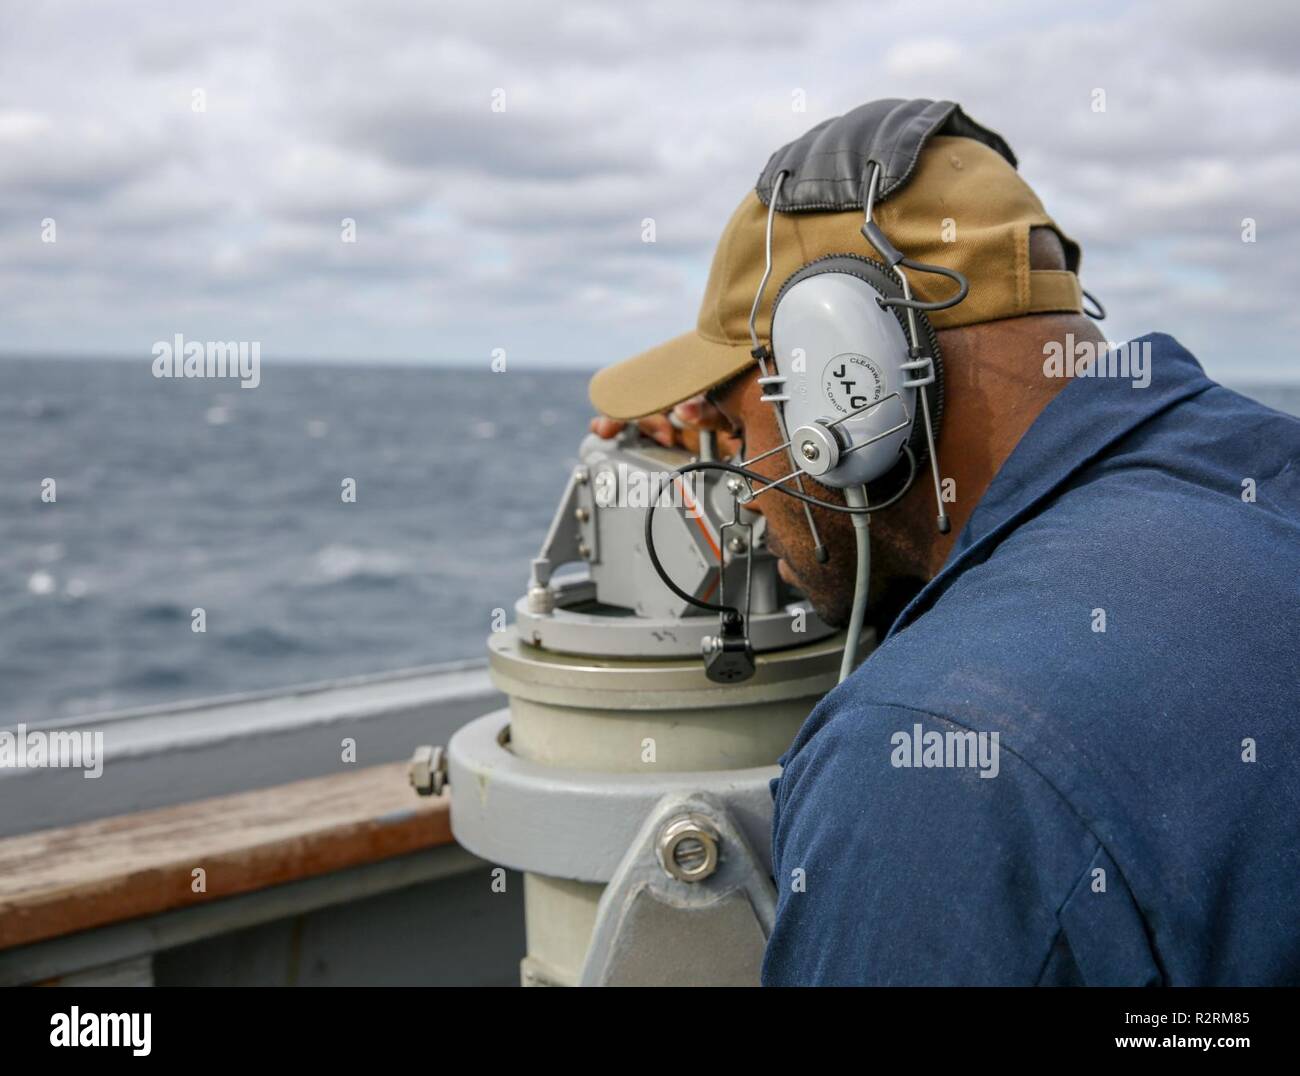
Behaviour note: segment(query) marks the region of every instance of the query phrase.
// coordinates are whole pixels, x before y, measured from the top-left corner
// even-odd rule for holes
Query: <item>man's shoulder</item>
[[[778,784],[773,827],[773,862],[779,897],[778,920],[764,964],[765,983],[887,984],[1032,983],[1039,981],[1061,927],[1057,915],[1101,850],[1097,839],[1049,784],[1023,761],[1001,750],[998,737],[946,718],[865,698],[858,678],[851,678],[829,695],[806,726]]]
[[[964,814],[975,804],[996,815],[1000,807],[994,792],[1014,782],[1022,787],[1014,797],[1023,808],[1027,789],[1048,808],[1070,809],[1031,763],[1005,746],[1001,730],[982,726],[980,722],[874,699],[861,671],[822,699],[783,760],[785,767],[779,782],[778,808],[796,798],[835,807],[835,813],[856,826],[874,815],[896,827],[903,820],[898,811],[923,806],[932,817],[947,809]],[[922,771],[947,771],[928,780]]]

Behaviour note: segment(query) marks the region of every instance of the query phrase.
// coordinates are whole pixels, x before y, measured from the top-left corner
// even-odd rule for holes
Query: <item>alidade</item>
[[[684,451],[658,446],[630,427],[613,440],[587,437],[543,546],[533,563],[528,593],[515,605],[520,637],[535,647],[557,653],[652,659],[695,657],[716,660],[733,653],[725,622],[719,634],[717,618],[677,596],[664,585],[650,560],[643,536],[646,511],[655,504],[654,545],[662,564],[680,587],[702,601],[733,602],[745,608],[749,644],[755,654],[809,643],[835,632],[777,574],[777,558],[765,547],[766,520],[742,506],[747,491],[742,480],[721,472],[699,471],[673,478],[674,470],[692,460]],[[557,568],[577,564],[586,570],[558,576]]]

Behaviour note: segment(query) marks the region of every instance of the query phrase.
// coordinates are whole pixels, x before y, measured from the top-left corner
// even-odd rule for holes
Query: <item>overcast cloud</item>
[[[0,351],[149,355],[153,341],[172,338],[261,340],[263,356],[486,363],[502,347],[514,367],[603,365],[693,326],[715,240],[772,151],[813,124],[878,96],[948,97],[1007,138],[1050,212],[1084,247],[1083,283],[1111,309],[1106,335],[1118,340],[1156,329],[1176,334],[1222,380],[1295,379],[1300,281],[1300,16],[1292,3],[1087,4],[729,2],[675,4],[310,2],[0,2]],[[341,242],[341,219],[356,220],[357,243]],[[1257,243],[1242,243],[1242,218],[1256,220]],[[655,218],[657,243],[641,242],[643,218]],[[57,243],[41,242],[44,219],[56,221]],[[1093,111],[1093,90],[1105,90],[1106,112]],[[491,111],[495,90],[505,90],[505,112]],[[206,112],[192,110],[196,88],[206,96]]]

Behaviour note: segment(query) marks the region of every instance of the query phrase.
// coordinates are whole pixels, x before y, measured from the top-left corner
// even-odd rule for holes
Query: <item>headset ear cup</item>
[[[936,447],[940,438],[944,401],[944,370],[942,356],[935,331],[923,311],[916,311],[917,326],[923,352],[932,357],[934,369],[934,383],[923,388],[928,400]],[[907,480],[910,468],[904,453],[898,463],[892,470],[867,486],[869,503],[881,504],[895,496]],[[916,460],[916,470],[919,475],[928,462],[929,454],[923,414],[915,417],[906,445]],[[907,313],[894,306],[895,311],[905,318]]]
[[[779,314],[788,298],[804,282],[824,274],[841,274],[861,280],[875,293],[880,309],[876,313],[896,325],[895,333],[900,347],[911,348],[910,321],[906,307],[884,303],[885,298],[901,299],[904,293],[902,282],[897,273],[882,263],[858,254],[830,254],[814,260],[801,267],[782,284],[773,306],[772,348],[775,353]],[[928,440],[919,397],[914,399],[912,425],[905,441],[898,442],[898,459],[892,464],[887,458],[877,460],[876,478],[868,478],[868,493],[872,503],[880,503],[897,493],[907,478],[910,468],[907,459],[908,452],[914,457],[918,474],[928,462]],[[925,392],[937,444],[944,402],[943,364],[936,332],[923,311],[914,311],[920,353],[933,359],[934,381],[920,391]],[[901,372],[905,380],[920,376],[924,370]],[[907,351],[899,351],[897,362],[907,362]],[[830,487],[843,486],[844,482],[822,482]],[[792,417],[785,412],[784,418],[788,425]],[[774,356],[775,365],[780,369],[781,361]]]
[[[884,300],[904,298],[905,288],[897,273],[884,264],[859,254],[829,254],[804,265],[781,284],[772,311],[771,349],[787,402],[781,407],[789,431],[827,421],[825,416],[846,418],[859,402],[886,385],[896,390],[925,371],[903,369],[913,355],[907,310]],[[821,484],[831,488],[875,482],[891,477],[900,461],[906,462],[905,447],[918,459],[925,456],[927,441],[915,392],[903,404],[912,411],[910,429],[876,448],[869,448],[849,466],[844,456],[830,466]],[[794,372],[782,368],[781,348],[790,349],[795,337],[807,355],[807,363],[817,365],[817,372],[801,368]],[[928,320],[918,311],[917,331],[921,355],[937,354],[937,341]],[[885,427],[856,423],[833,430],[845,444],[881,431]],[[826,378],[832,367],[820,365],[832,356],[853,362],[846,380],[841,372]],[[877,414],[878,421],[898,415],[898,404]],[[929,385],[931,412],[942,397]],[[843,384],[838,393],[831,385]],[[823,320],[831,326],[822,331]]]

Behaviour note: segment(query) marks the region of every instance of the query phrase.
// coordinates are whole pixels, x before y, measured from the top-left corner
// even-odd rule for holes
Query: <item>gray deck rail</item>
[[[421,800],[404,784],[402,763],[419,743],[444,742],[459,725],[502,704],[481,662],[467,662],[41,724],[40,729],[103,733],[103,774],[91,780],[75,769],[0,769],[0,986],[36,982],[140,984],[510,983],[523,950],[520,879],[512,875],[503,894],[488,865],[451,842],[445,802]],[[186,881],[195,866],[206,868],[207,892],[194,894]]]

